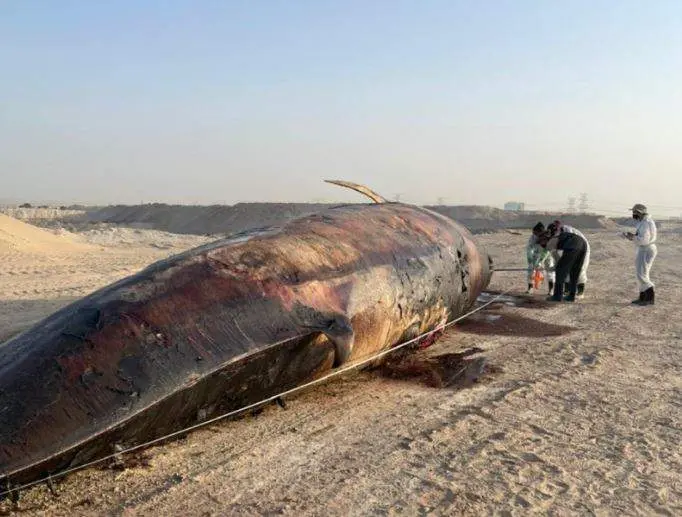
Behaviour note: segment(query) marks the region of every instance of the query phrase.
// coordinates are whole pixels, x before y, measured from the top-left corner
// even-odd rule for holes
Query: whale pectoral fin
[[[410,326],[406,328],[406,329],[401,336],[399,342],[402,343],[412,340],[416,338],[420,335],[420,331],[421,327],[420,322],[413,322]]]
[[[326,313],[307,307],[299,306],[296,311],[297,318],[301,327],[309,330],[317,331],[325,335],[334,346],[335,354],[333,366],[337,367],[347,362],[353,350],[354,338],[354,331],[350,319],[342,313]]]
[[[323,332],[328,339],[334,344],[335,350],[335,357],[333,366],[337,367],[347,362],[353,350],[354,338],[354,332],[350,320],[344,315],[337,315],[330,323]]]

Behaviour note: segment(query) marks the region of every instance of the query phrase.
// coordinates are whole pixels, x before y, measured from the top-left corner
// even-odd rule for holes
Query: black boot
[[[549,290],[548,294],[551,295],[553,293],[554,287],[554,282],[550,281],[548,281],[548,286]]]
[[[563,301],[563,292],[562,294],[560,285],[555,285],[553,293],[551,292],[547,299],[549,301],[555,302],[559,302]]]
[[[577,293],[576,293],[578,297],[583,297],[584,295],[585,288],[585,284],[578,284],[577,287]]]
[[[639,299],[632,302],[631,303],[635,305],[639,305],[642,306],[646,305],[650,305],[654,303],[653,299],[654,297],[653,288],[649,288],[644,291],[640,292]]]

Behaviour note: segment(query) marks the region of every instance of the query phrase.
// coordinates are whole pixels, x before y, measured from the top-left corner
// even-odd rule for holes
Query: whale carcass
[[[134,445],[154,439],[225,411],[243,407],[316,378],[343,364],[347,366],[434,328],[470,309],[491,278],[491,260],[464,227],[443,215],[415,206],[389,202],[362,186],[335,181],[368,195],[376,203],[338,206],[270,228],[251,231],[207,244],[150,265],[140,272],[101,289],[69,305],[0,346],[0,479],[16,485],[109,455],[116,444]]]

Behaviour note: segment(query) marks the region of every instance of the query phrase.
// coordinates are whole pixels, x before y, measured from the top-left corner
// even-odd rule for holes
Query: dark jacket
[[[555,236],[557,240],[556,245],[556,249],[567,251],[570,250],[578,251],[586,249],[587,245],[586,240],[579,235],[572,233],[566,232],[562,232]]]

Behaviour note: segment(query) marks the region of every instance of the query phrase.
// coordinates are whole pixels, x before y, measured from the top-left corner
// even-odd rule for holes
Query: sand
[[[56,252],[68,252],[75,253],[88,249],[77,236],[64,231],[53,232],[31,225],[9,216],[0,213],[0,252],[14,251],[19,252],[51,253]]]
[[[294,218],[317,212],[322,212],[336,205],[316,203],[240,203],[233,205],[172,205],[155,203],[142,205],[119,205],[103,207],[95,207],[85,210],[63,210],[44,208],[0,208],[4,212],[28,223],[47,228],[63,228],[74,231],[83,231],[94,225],[115,225],[144,229],[151,229],[180,234],[209,235],[232,233],[265,226],[278,225]],[[558,218],[567,224],[583,229],[616,228],[614,220],[596,214],[531,212],[508,211],[486,206],[452,206],[442,205],[426,207],[455,219],[475,233],[512,228],[529,230],[540,220],[548,222]],[[364,197],[358,195],[358,202],[368,202]]]
[[[286,410],[273,405],[258,415],[212,425],[175,442],[153,448],[137,458],[139,464],[125,469],[88,469],[55,483],[57,498],[43,485],[24,493],[17,509],[23,515],[522,515],[682,515],[682,314],[679,310],[682,235],[676,231],[662,231],[654,276],[659,285],[656,307],[631,307],[628,301],[636,295],[632,246],[612,231],[586,231],[593,247],[587,298],[576,305],[523,304],[524,274],[499,273],[490,289],[516,289],[516,296],[450,331],[431,348],[431,353],[453,352],[477,345],[491,364],[501,369],[467,389],[431,388],[414,381],[389,379],[374,372],[357,372],[288,399]],[[9,335],[63,304],[194,243],[169,237],[167,249],[152,247],[158,238],[140,233],[134,238],[114,239],[90,252],[40,253],[11,249],[0,252],[0,327]],[[526,236],[499,232],[480,236],[502,266],[523,266]],[[0,503],[0,512],[10,513],[12,503]]]
[[[125,228],[103,228],[76,234],[63,231],[51,232],[0,214],[0,341],[25,329],[58,308],[107,284],[134,273],[150,263],[188,248],[210,241],[208,237],[169,234],[156,231],[141,231]]]

